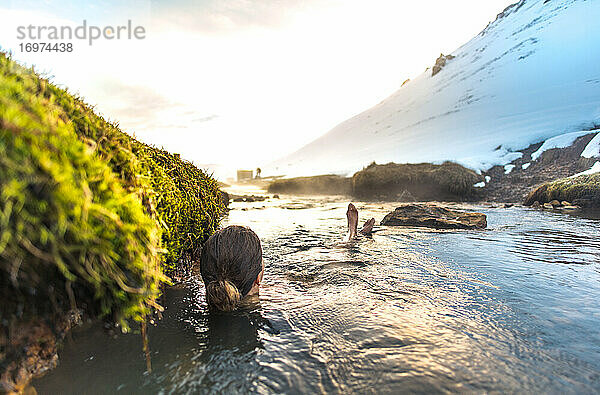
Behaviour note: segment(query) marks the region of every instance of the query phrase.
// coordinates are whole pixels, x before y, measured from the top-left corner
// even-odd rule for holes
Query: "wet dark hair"
[[[243,296],[248,294],[262,270],[262,250],[259,238],[252,230],[246,227],[233,225],[216,232],[207,240],[202,249],[200,264],[201,275],[206,287],[206,299],[210,308],[222,311],[231,311],[235,309]]]

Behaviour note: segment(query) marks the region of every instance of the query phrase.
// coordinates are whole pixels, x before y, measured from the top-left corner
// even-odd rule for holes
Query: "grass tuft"
[[[417,200],[455,200],[459,201],[475,199],[478,190],[473,185],[483,180],[482,176],[458,164],[451,162],[446,162],[440,165],[436,165],[428,163],[414,164],[402,164],[390,163],[383,165],[372,164],[352,176],[353,195],[362,198],[372,198],[376,197],[393,198],[400,194],[407,192]]]

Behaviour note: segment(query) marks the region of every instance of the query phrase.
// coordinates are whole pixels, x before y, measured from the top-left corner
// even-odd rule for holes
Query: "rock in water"
[[[459,211],[431,204],[419,203],[409,203],[396,208],[393,212],[387,214],[381,222],[381,225],[396,226],[402,226],[425,227],[441,229],[481,229],[487,227],[486,215],[481,213]]]

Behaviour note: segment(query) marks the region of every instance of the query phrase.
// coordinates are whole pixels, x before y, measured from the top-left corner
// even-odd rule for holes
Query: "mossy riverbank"
[[[21,354],[18,349],[27,345],[15,343],[15,331],[24,321],[41,319],[49,323],[68,312],[79,311],[89,317],[111,319],[126,328],[131,321],[141,321],[158,306],[155,302],[162,284],[170,282],[167,275],[197,255],[203,241],[217,228],[224,208],[217,181],[180,157],[137,141],[97,114],[83,101],[0,53],[0,299],[0,374],[5,385],[13,385],[19,372],[6,372],[26,368],[14,364]]]
[[[483,177],[473,171],[453,162],[446,162],[440,165],[428,163],[412,164],[402,164],[390,163],[382,165],[372,164],[352,176],[353,195],[362,198],[374,198],[410,200],[422,201],[435,200],[460,201],[476,200],[478,191],[474,185],[483,181]]]
[[[584,208],[600,208],[600,172],[595,174],[583,175],[575,177],[563,178],[550,182],[544,184],[531,191],[525,200],[524,205],[533,205],[536,201],[542,204],[552,202],[554,199],[560,202],[565,201]]]

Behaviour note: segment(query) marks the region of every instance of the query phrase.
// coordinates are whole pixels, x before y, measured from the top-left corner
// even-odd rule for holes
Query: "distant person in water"
[[[232,225],[214,233],[203,246],[200,262],[200,271],[205,286],[207,303],[212,310],[223,311],[232,311],[236,309],[244,297],[257,294],[264,275],[264,265],[262,257],[262,249],[259,237],[249,228],[241,226]],[[354,240],[359,234],[366,235],[370,234],[375,222],[374,218],[366,221],[362,229],[357,233],[358,211],[351,202],[347,209],[348,233],[344,241]]]
[[[351,202],[348,206],[347,212],[346,214],[348,222],[348,232],[343,241],[348,241],[352,240],[356,238],[358,234],[365,235],[371,234],[375,222],[374,218],[367,220],[364,224],[361,230],[357,234],[358,216],[358,211],[354,205]]]

